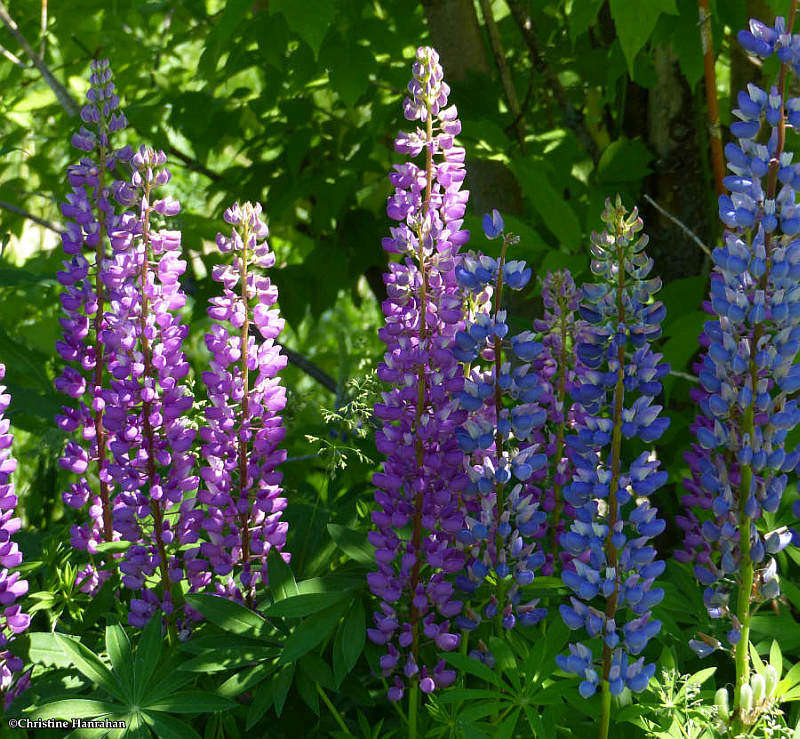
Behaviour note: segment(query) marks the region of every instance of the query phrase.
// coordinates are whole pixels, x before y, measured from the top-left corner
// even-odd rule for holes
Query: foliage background
[[[698,8],[691,0],[428,0],[126,0],[22,1],[3,6],[55,76],[78,101],[85,91],[88,62],[95,56],[109,56],[129,122],[129,143],[145,141],[168,152],[182,213],[174,220],[191,261],[187,276],[190,357],[198,375],[205,358],[206,302],[215,289],[208,277],[222,211],[233,199],[264,201],[278,262],[272,276],[278,283],[291,363],[284,376],[290,394],[287,413],[289,460],[285,465],[293,572],[306,579],[338,570],[364,572],[364,539],[372,498],[369,478],[378,458],[371,443],[364,396],[376,392],[370,370],[379,358],[385,214],[393,136],[402,125],[401,102],[414,50],[420,43],[437,46],[462,119],[472,197],[467,222],[477,235],[481,214],[496,206],[521,238],[518,253],[540,272],[567,265],[579,279],[587,274],[586,235],[597,226],[604,198],[616,192],[642,208],[668,312],[661,349],[674,368],[664,387],[671,427],[660,449],[671,478],[656,502],[668,517],[677,510],[692,408],[687,376],[703,318],[700,307],[707,286],[708,260],[694,240],[642,198],[650,196],[711,246],[719,235],[708,143]],[[64,556],[54,544],[72,522],[59,497],[64,483],[56,463],[63,440],[51,421],[61,402],[51,386],[58,362],[53,346],[58,334],[59,202],[66,190],[65,165],[77,157],[68,142],[76,124],[5,26],[0,28],[0,357],[8,366],[25,531],[21,541],[38,586],[52,590],[46,565]],[[731,92],[774,71],[754,67],[735,47],[735,34],[752,15],[768,20],[788,9],[788,0],[711,0],[721,123],[729,122]],[[683,630],[697,625],[686,614],[703,612],[681,570],[673,571],[661,615],[669,642],[688,660]],[[385,706],[378,680],[343,680],[337,671],[342,710],[382,716]],[[800,631],[791,614],[800,604],[800,590],[790,586],[785,611],[755,617],[757,640],[781,625],[785,651],[800,651]],[[317,694],[298,678],[289,703],[305,700],[319,714],[319,732],[332,731],[331,715],[319,709]],[[85,607],[66,590],[63,618],[76,629],[85,622]],[[539,308],[534,296],[512,305],[513,321],[528,327]],[[280,730],[294,736],[309,714],[285,710]],[[335,664],[333,633],[349,622],[344,618],[315,651]],[[661,544],[668,553],[678,534],[670,527]],[[490,43],[493,24],[502,49]],[[478,237],[473,248],[492,249]],[[368,605],[363,587],[353,592]]]

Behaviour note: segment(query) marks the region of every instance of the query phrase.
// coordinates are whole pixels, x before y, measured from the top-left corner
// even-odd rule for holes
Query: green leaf
[[[224,697],[233,699],[245,691],[262,682],[271,674],[276,670],[276,662],[263,662],[246,669],[238,671],[218,687],[217,693]]]
[[[311,46],[315,58],[318,54],[322,43],[335,15],[337,4],[336,0],[305,0],[299,3],[295,0],[272,0],[269,7],[271,13],[280,12],[284,17],[289,27]]]
[[[340,684],[343,679],[354,667],[365,646],[366,630],[366,618],[363,602],[359,598],[354,604],[343,620],[337,631],[333,649],[333,663],[336,686]]]
[[[295,667],[293,662],[284,667],[276,676],[274,680],[274,705],[277,716],[280,717],[290,688],[294,677]]]
[[[561,245],[569,251],[576,251],[582,242],[582,231],[578,218],[570,205],[551,183],[547,167],[540,161],[530,157],[512,161],[511,168],[521,183],[524,192],[548,228],[558,239]]]
[[[517,664],[513,654],[507,642],[503,639],[496,637],[491,637],[489,641],[490,651],[494,654],[496,662],[496,668],[509,679],[516,690],[520,690],[520,681]]]
[[[366,535],[362,532],[357,532],[335,523],[330,523],[326,526],[332,539],[338,548],[353,560],[361,564],[374,565],[374,549],[367,540]]]
[[[645,3],[640,0],[610,0],[611,13],[631,77],[634,77],[634,62],[637,55],[649,39],[655,27],[659,17],[662,13],[677,14],[676,0],[649,0]]]
[[[60,644],[55,633],[51,632],[33,632],[17,636],[7,645],[10,652],[20,657],[27,663],[51,667],[70,667],[72,663],[71,657],[65,653]]]
[[[349,43],[339,35],[329,36],[320,55],[320,60],[327,68],[332,89],[336,92],[343,103],[348,107],[353,107],[370,87],[369,74],[375,70],[375,57],[369,48],[359,44]]]
[[[294,576],[290,567],[275,549],[270,549],[268,556],[268,573],[270,590],[274,601],[279,601],[299,593]]]
[[[498,687],[502,687],[502,682],[495,672],[485,665],[477,660],[465,655],[453,652],[444,652],[439,654],[440,658],[444,659],[459,670],[475,676]]]
[[[143,711],[142,717],[158,739],[200,739],[200,735],[190,726],[176,718],[162,713],[150,713]]]
[[[186,601],[210,621],[224,630],[235,634],[254,637],[267,631],[268,625],[264,618],[253,611],[240,604],[217,595],[206,593],[202,594],[190,594],[186,596]]]
[[[191,673],[173,669],[166,671],[160,678],[152,682],[152,684],[138,700],[144,705],[160,701],[164,697],[174,694],[193,681],[195,678]]]
[[[105,638],[106,650],[109,656],[113,672],[118,678],[123,690],[126,699],[130,704],[135,704],[134,677],[134,666],[131,646],[128,636],[122,627],[118,625],[110,625],[106,627]]]
[[[313,649],[328,637],[345,610],[346,604],[340,601],[334,605],[309,617],[300,623],[286,640],[283,653],[280,658],[280,665],[295,661]]]
[[[45,720],[51,718],[88,718],[118,715],[127,711],[124,707],[118,704],[104,701],[87,699],[65,699],[48,703],[43,706],[32,706],[25,709],[25,713]]]
[[[325,609],[349,596],[347,591],[338,590],[334,592],[325,592],[301,594],[281,600],[266,609],[263,615],[270,617],[302,618]]]
[[[769,657],[769,663],[775,670],[779,679],[783,669],[783,660],[780,646],[777,640],[773,640],[770,648]]]
[[[102,542],[96,545],[97,554],[106,554],[121,553],[127,551],[131,545],[131,541],[113,541],[109,542]]]
[[[144,708],[148,711],[162,711],[170,713],[206,713],[232,709],[236,704],[229,700],[213,693],[198,690],[175,694],[147,704]]]
[[[65,654],[69,656],[73,665],[86,677],[121,702],[125,702],[125,698],[120,681],[97,656],[81,643],[56,633],[56,639]]]
[[[223,648],[214,650],[207,650],[184,662],[180,666],[180,671],[197,672],[206,672],[210,673],[240,668],[252,665],[253,663],[271,659],[279,655],[279,650],[273,647],[265,646],[250,646],[242,647]]]
[[[135,698],[137,702],[142,698],[158,663],[162,648],[161,619],[153,617],[142,632],[137,645],[134,666]]]
[[[305,672],[312,681],[329,690],[336,690],[333,673],[330,667],[319,655],[311,653],[304,656],[299,663],[300,669]]]
[[[593,24],[601,7],[602,7],[604,0],[573,0],[568,19],[570,37],[573,43],[581,35]]]
[[[249,708],[246,719],[246,730],[250,730],[263,716],[266,712],[273,704],[275,696],[275,680],[264,681],[259,684]]]
[[[649,166],[654,156],[640,138],[630,139],[623,137],[614,141],[606,147],[601,156],[596,169],[596,182],[601,185],[608,185],[622,183],[640,183],[643,178],[652,171]]]
[[[749,644],[749,651],[751,660],[754,668],[759,674],[763,674],[764,670],[764,664],[759,655],[754,644],[751,641]]]

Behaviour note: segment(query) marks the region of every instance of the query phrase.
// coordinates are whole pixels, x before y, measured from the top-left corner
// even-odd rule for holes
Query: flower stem
[[[408,735],[409,739],[416,739],[417,735],[417,719],[419,699],[419,686],[416,681],[409,689],[408,727]]]
[[[567,352],[566,347],[567,335],[566,300],[561,303],[560,318],[560,343],[558,363],[557,412],[561,415],[558,419],[556,448],[554,460],[553,488],[554,502],[551,524],[551,549],[553,560],[553,567],[556,567],[558,556],[558,530],[562,506],[562,497],[561,484],[557,481],[560,475],[559,470],[564,453],[566,417],[565,409]]]
[[[348,736],[353,736],[347,726],[338,710],[335,707],[321,685],[318,682],[316,685],[318,693],[330,711],[332,715],[338,724],[346,734]]]
[[[610,689],[608,680],[604,679],[601,684],[602,691],[601,696],[602,712],[598,735],[599,739],[607,739],[609,734],[610,720],[611,698]]]

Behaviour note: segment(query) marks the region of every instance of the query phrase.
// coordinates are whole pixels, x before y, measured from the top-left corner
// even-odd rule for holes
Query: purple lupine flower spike
[[[563,496],[576,509],[576,519],[560,539],[561,546],[574,557],[574,568],[562,570],[562,580],[573,592],[570,604],[559,607],[563,620],[570,629],[584,629],[590,639],[600,639],[600,673],[596,668],[597,655],[587,644],[570,645],[571,654],[557,657],[558,667],[581,677],[580,694],[588,698],[602,682],[603,690],[617,696],[624,688],[642,691],[654,673],[655,665],[628,659],[641,653],[651,637],[658,633],[662,623],[652,618],[651,609],[663,599],[663,590],[652,586],[665,567],[650,542],[665,526],[647,498],[666,481],[667,474],[648,450],[628,461],[622,451],[622,440],[637,438],[649,445],[658,439],[668,426],[668,419],[659,416],[662,407],[651,403],[661,391],[660,380],[670,369],[649,346],[658,337],[665,312],[663,304],[650,298],[661,286],[660,278],[647,279],[654,262],[643,251],[648,241],[635,208],[629,216],[618,197],[615,204],[608,200],[602,217],[608,229],[591,237],[591,270],[601,281],[584,285],[580,313],[588,325],[576,350],[584,367],[573,390],[573,399],[583,407],[574,432],[567,440],[575,470]],[[588,551],[588,562],[579,558]]]
[[[541,429],[547,413],[539,404],[543,387],[530,362],[541,354],[543,347],[529,330],[509,337],[505,311],[501,307],[504,286],[520,291],[531,278],[531,270],[522,261],[506,261],[506,249],[519,239],[504,232],[503,220],[497,210],[483,219],[486,238],[503,237],[500,259],[468,255],[456,269],[457,280],[467,290],[472,291],[475,307],[465,327],[456,333],[454,355],[466,364],[469,370],[462,390],[454,398],[470,418],[455,431],[462,451],[467,455],[469,483],[462,494],[462,503],[468,513],[457,540],[465,553],[466,569],[456,577],[456,583],[471,599],[470,606],[457,622],[461,629],[474,630],[483,618],[496,620],[499,630],[537,623],[547,612],[534,600],[522,603],[524,587],[533,583],[535,572],[546,562],[535,535],[544,527],[546,514],[540,510],[529,485],[537,472],[546,466]],[[484,653],[479,650],[472,654],[485,662]],[[484,583],[491,572],[494,580],[487,588]],[[511,357],[519,360],[512,370]]]
[[[28,592],[28,583],[12,570],[22,564],[22,555],[12,537],[20,529],[21,521],[14,513],[18,502],[11,476],[18,466],[11,454],[13,436],[10,431],[10,420],[4,417],[12,398],[2,383],[5,373],[5,365],[0,363],[0,693],[3,697],[5,710],[30,684],[30,671],[20,675],[24,666],[21,660],[8,651],[7,646],[14,636],[23,633],[30,626],[30,616],[22,612],[20,605],[16,601]]]
[[[232,205],[225,213],[225,221],[233,226],[231,237],[216,236],[221,253],[234,252],[233,265],[215,265],[212,279],[223,284],[223,296],[212,298],[208,312],[215,323],[204,339],[211,354],[210,370],[202,374],[210,400],[205,413],[207,426],[200,430],[204,463],[200,473],[203,483],[197,497],[207,507],[203,525],[209,540],[201,544],[199,557],[192,562],[189,583],[196,590],[212,581],[207,563],[216,575],[229,578],[226,583],[216,585],[218,594],[253,605],[256,583],[267,580],[267,555],[274,548],[288,562],[290,554],[283,552],[289,525],[280,518],[287,504],[281,486],[282,475],[276,467],[287,458],[285,450],[278,448],[286,433],[280,415],[286,404],[286,394],[278,376],[288,361],[275,340],[285,325],[274,306],[278,298],[277,288],[260,272],[274,265],[275,256],[266,243],[268,229],[261,217],[261,204]],[[249,327],[254,326],[263,340],[258,344]]]
[[[60,429],[69,433],[80,432],[80,440],[68,441],[59,465],[78,477],[62,495],[67,506],[81,508],[90,500],[90,524],[72,527],[71,544],[94,555],[99,542],[115,540],[112,522],[113,486],[107,467],[111,437],[105,426],[102,390],[109,385],[105,366],[109,358],[104,341],[107,324],[108,290],[106,270],[110,254],[108,234],[116,229],[119,217],[112,195],[119,185],[112,177],[118,162],[128,162],[132,153],[129,147],[113,148],[112,135],[126,127],[127,121],[119,106],[108,60],[92,62],[87,102],[81,110],[82,128],[73,136],[73,144],[85,154],[76,165],[68,166],[68,177],[72,190],[60,208],[66,220],[62,241],[67,260],[57,278],[64,288],[61,297],[64,316],[60,321],[63,329],[62,339],[56,343],[57,352],[67,364],[55,382],[56,388],[74,400],[76,405],[66,406],[55,420]],[[78,576],[84,591],[93,593],[110,574],[109,570],[97,570],[91,562]],[[99,490],[94,494],[87,478],[89,471],[99,479]]]
[[[170,180],[164,153],[143,147],[132,157],[133,171],[130,185],[119,190],[118,198],[139,204],[139,214],[126,216],[111,235],[115,262],[108,268],[111,299],[105,342],[110,351],[110,388],[104,392],[106,424],[115,437],[109,446],[114,457],[108,468],[119,490],[114,507],[114,527],[130,545],[120,566],[124,586],[140,594],[130,602],[129,623],[142,627],[156,611],[162,610],[172,624],[177,583],[185,576],[185,545],[197,543],[202,514],[191,494],[198,486],[198,478],[194,474],[195,456],[191,451],[195,434],[185,418],[194,401],[184,382],[190,368],[181,345],[189,330],[178,315],[186,300],[178,279],[187,266],[180,258],[181,232],[154,229],[153,219],[176,210],[175,200],[154,197],[155,191]]]
[[[378,371],[379,378],[390,386],[374,409],[383,426],[376,434],[377,449],[386,456],[382,471],[374,476],[376,504],[369,540],[376,549],[377,570],[367,576],[371,591],[381,599],[380,611],[374,614],[374,628],[368,629],[369,639],[388,648],[380,664],[390,683],[389,699],[400,700],[408,682],[425,692],[451,683],[456,676],[439,661],[432,666],[424,663],[423,643],[434,642],[433,651],[455,649],[461,638],[451,630],[462,606],[446,576],[461,570],[464,560],[453,539],[464,524],[457,497],[468,481],[463,472],[463,457],[453,434],[465,417],[448,395],[463,388],[463,377],[452,354],[453,338],[463,319],[461,294],[454,276],[459,249],[470,235],[461,229],[468,193],[462,190],[464,150],[453,142],[460,129],[455,106],[446,107],[449,92],[435,50],[425,47],[418,49],[404,109],[406,118],[425,125],[411,133],[399,133],[395,143],[396,151],[414,156],[426,151],[424,168],[410,161],[395,166],[389,180],[396,188],[387,205],[388,215],[399,223],[382,243],[387,252],[403,255],[402,262],[392,262],[384,279],[389,297],[382,305],[387,324],[378,332],[387,349]],[[407,525],[413,534],[407,540],[397,533]]]

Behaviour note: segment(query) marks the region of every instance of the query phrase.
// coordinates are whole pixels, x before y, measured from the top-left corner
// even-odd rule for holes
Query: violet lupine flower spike
[[[128,162],[132,153],[130,147],[114,148],[111,142],[114,134],[125,128],[127,121],[119,107],[108,59],[92,62],[87,102],[81,110],[82,127],[73,137],[72,144],[84,153],[78,164],[68,167],[68,177],[72,190],[60,208],[66,219],[66,229],[62,236],[63,248],[68,260],[57,277],[64,287],[61,300],[65,315],[60,321],[65,332],[56,345],[57,352],[68,364],[55,382],[57,389],[79,402],[77,408],[66,406],[56,420],[62,431],[81,433],[81,441],[69,440],[60,463],[63,468],[78,475],[78,479],[62,497],[69,506],[80,508],[91,498],[92,521],[88,526],[73,526],[72,545],[94,554],[99,541],[113,541],[112,510],[112,483],[106,467],[110,439],[103,420],[104,408],[102,389],[108,386],[104,341],[108,295],[106,265],[110,250],[107,234],[116,228],[117,216],[111,193],[119,183],[111,181],[118,162]],[[109,573],[95,572],[91,566],[79,575],[92,592]],[[89,474],[98,478],[99,490],[94,495],[89,482]]]
[[[200,431],[205,466],[200,471],[204,484],[197,496],[207,509],[203,526],[210,540],[201,544],[200,554],[210,561],[214,574],[230,577],[225,585],[217,584],[219,594],[242,600],[253,607],[256,583],[267,580],[267,555],[272,548],[282,553],[289,525],[280,518],[287,504],[280,486],[283,475],[275,469],[286,458],[286,451],[278,448],[286,433],[280,416],[287,399],[278,374],[287,364],[275,340],[285,326],[276,309],[277,289],[268,278],[252,270],[253,265],[264,270],[274,265],[275,256],[266,243],[268,228],[261,218],[261,205],[247,202],[240,207],[238,203],[225,212],[225,221],[233,226],[231,237],[216,236],[221,253],[234,252],[233,266],[219,265],[213,269],[213,279],[224,284],[224,295],[211,299],[208,313],[215,322],[205,340],[212,357],[209,370],[202,375],[210,399],[205,411],[207,426]],[[201,558],[189,564],[192,586],[199,589],[210,580]],[[264,341],[257,345],[249,326],[254,325]],[[257,373],[251,387],[250,372]]]
[[[186,303],[179,281],[187,263],[179,258],[181,232],[168,230],[154,231],[151,221],[155,214],[171,217],[179,211],[179,203],[171,197],[153,199],[154,190],[170,180],[164,153],[143,147],[131,158],[134,169],[130,184],[117,193],[127,203],[138,203],[139,215],[126,217],[111,237],[116,262],[108,270],[113,278],[106,344],[111,351],[109,369],[113,378],[110,389],[104,393],[107,425],[115,437],[110,446],[114,458],[108,469],[120,489],[114,506],[114,527],[130,545],[120,566],[124,586],[141,592],[141,597],[131,599],[130,625],[143,627],[157,609],[163,611],[172,627],[177,583],[185,576],[180,551],[187,544],[196,543],[202,514],[191,495],[199,481],[193,473],[195,457],[191,450],[195,434],[184,417],[194,401],[182,383],[190,369],[181,345],[188,332],[178,313]]]
[[[0,364],[0,608],[0,693],[4,701],[4,708],[8,709],[12,701],[30,685],[30,671],[20,675],[24,666],[22,660],[7,650],[7,646],[14,636],[23,633],[30,626],[30,616],[22,612],[20,605],[16,601],[28,592],[28,583],[15,572],[9,572],[22,563],[22,555],[12,537],[20,529],[21,521],[14,513],[18,502],[11,476],[16,469],[17,463],[11,455],[13,436],[10,431],[10,422],[4,415],[9,406],[11,399],[2,381],[5,376],[5,365]]]
[[[503,341],[507,336],[506,311],[501,308],[504,287],[519,291],[530,281],[531,271],[522,261],[506,261],[507,246],[518,243],[519,237],[504,233],[503,219],[496,210],[484,217],[484,230],[488,238],[503,238],[500,258],[466,256],[456,270],[456,277],[464,289],[478,294],[477,302],[486,306],[456,334],[454,355],[470,367],[462,390],[454,396],[469,418],[456,432],[459,445],[467,457],[470,483],[462,495],[462,502],[469,514],[457,538],[467,557],[466,571],[457,575],[456,584],[473,599],[471,606],[456,622],[464,630],[477,629],[482,617],[495,620],[498,632],[516,625],[535,625],[547,612],[534,600],[521,604],[523,588],[533,582],[535,572],[546,560],[534,537],[542,529],[546,518],[528,487],[535,473],[547,466],[540,430],[547,413],[538,403],[543,389],[531,363],[544,349],[529,330],[507,339],[506,344],[520,364],[514,368],[503,356]],[[480,602],[481,587],[491,570],[494,574],[494,584]],[[473,656],[487,663],[494,658],[483,649],[473,651]],[[492,293],[492,305],[479,299],[483,293]]]
[[[380,662],[385,677],[393,679],[388,698],[401,700],[405,683],[398,672],[411,682],[409,717],[415,722],[418,688],[425,694],[453,682],[455,676],[442,659],[432,666],[421,663],[424,646],[433,641],[433,651],[456,649],[461,638],[450,631],[451,619],[459,614],[463,603],[452,598],[454,589],[445,577],[462,569],[464,559],[454,544],[454,535],[464,526],[457,496],[467,483],[462,457],[453,433],[464,417],[447,394],[462,389],[464,378],[451,352],[454,334],[463,320],[462,298],[454,276],[459,248],[470,236],[461,228],[468,192],[460,190],[464,177],[464,149],[453,144],[460,127],[455,106],[446,107],[448,92],[436,51],[425,47],[418,49],[404,114],[409,121],[420,120],[426,128],[397,135],[395,150],[414,156],[426,151],[424,169],[411,162],[395,165],[389,181],[397,188],[388,201],[387,214],[400,223],[382,243],[387,252],[404,255],[403,262],[392,262],[384,279],[389,297],[382,305],[387,324],[378,332],[388,348],[378,369],[379,379],[392,385],[374,411],[384,423],[376,435],[377,449],[387,456],[382,471],[374,476],[376,508],[371,517],[377,529],[368,535],[376,551],[378,570],[367,577],[371,591],[381,599],[381,610],[374,615],[375,627],[367,630],[371,641],[389,647]],[[410,539],[397,533],[410,524]]]
[[[567,441],[576,470],[565,492],[565,500],[577,510],[571,530],[561,535],[561,545],[574,557],[574,568],[562,571],[562,579],[574,593],[570,604],[559,607],[563,620],[573,630],[584,628],[589,637],[602,640],[599,676],[593,649],[585,644],[570,644],[570,654],[557,657],[559,667],[581,677],[580,694],[588,698],[602,682],[603,710],[601,729],[608,726],[611,695],[618,695],[626,686],[636,693],[646,688],[656,666],[627,658],[641,654],[650,638],[659,632],[662,623],[651,618],[651,609],[663,599],[663,590],[652,585],[665,568],[649,541],[663,531],[664,525],[647,498],[666,481],[667,471],[658,470],[658,461],[646,450],[629,462],[623,458],[622,440],[637,438],[648,445],[657,440],[668,426],[668,418],[658,418],[662,407],[651,403],[661,391],[660,380],[669,369],[651,349],[649,342],[659,337],[664,305],[650,298],[662,285],[658,278],[647,279],[653,263],[644,250],[647,243],[636,209],[628,215],[618,196],[615,205],[608,201],[603,216],[607,229],[591,238],[591,269],[602,281],[584,285],[580,313],[588,325],[577,350],[583,366],[572,398],[583,407],[573,435]],[[576,558],[588,550],[588,563]],[[626,623],[621,623],[626,610],[630,614]]]
[[[780,17],[771,28],[754,19],[738,38],[747,51],[763,57],[776,53],[780,63],[777,84],[768,93],[751,84],[739,96],[731,131],[738,141],[725,146],[730,174],[723,182],[732,194],[719,197],[719,213],[726,230],[723,246],[713,250],[714,268],[711,276],[710,307],[714,318],[706,322],[703,339],[708,345],[699,370],[701,412],[694,427],[697,443],[693,448],[693,479],[687,486],[691,503],[700,504],[684,518],[688,545],[700,550],[695,567],[696,578],[707,587],[704,597],[711,618],[730,617],[729,643],[734,645],[736,673],[734,729],[742,726],[741,690],[749,683],[749,638],[752,602],[776,599],[780,589],[774,557],[791,542],[793,534],[784,528],[766,532],[755,527],[764,512],[777,512],[791,471],[798,467],[798,449],[786,450],[787,434],[800,423],[800,409],[794,395],[800,388],[800,366],[794,364],[800,344],[800,205],[796,204],[796,192],[800,187],[800,165],[792,163],[793,154],[784,150],[787,124],[800,131],[800,98],[785,99],[788,70],[800,71],[800,34],[791,33],[798,3],[793,0],[788,24]],[[721,643],[712,636],[690,642],[701,655],[710,652]],[[755,141],[762,128],[768,133],[763,144]],[[736,587],[736,606],[727,602]]]
[[[536,496],[548,518],[545,532],[549,534],[549,550],[546,554],[547,559],[541,570],[544,575],[551,575],[559,562],[572,569],[572,556],[561,548],[559,542],[568,522],[574,519],[575,509],[563,500],[563,489],[572,477],[573,465],[566,451],[565,441],[568,429],[574,427],[579,409],[568,403],[581,368],[576,349],[586,328],[584,321],[577,317],[580,295],[569,270],[563,269],[546,275],[543,281],[542,296],[544,307],[544,318],[534,320],[534,330],[542,333],[543,353],[532,362],[543,388],[540,404],[547,409],[546,442],[544,450],[549,460],[544,481],[545,488]],[[588,562],[588,551],[580,557]]]

